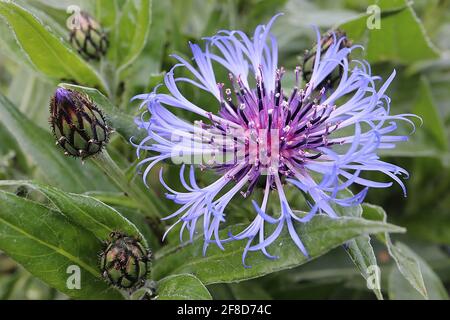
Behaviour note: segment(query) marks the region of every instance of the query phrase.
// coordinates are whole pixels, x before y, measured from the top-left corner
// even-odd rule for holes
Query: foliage
[[[378,1],[236,0],[224,1],[178,0],[162,1],[140,0],[52,1],[48,0],[0,1],[0,299],[118,299],[129,298],[128,292],[111,287],[102,279],[97,254],[110,233],[119,230],[142,240],[153,251],[153,262],[149,280],[154,281],[156,299],[283,299],[340,298],[447,299],[450,282],[450,77],[450,1]],[[259,253],[250,253],[246,261],[252,268],[243,268],[241,258],[246,241],[227,244],[224,251],[211,246],[203,257],[201,241],[180,244],[176,231],[161,244],[161,236],[167,225],[158,219],[173,211],[173,206],[165,201],[156,176],[151,177],[151,191],[145,188],[136,173],[136,153],[130,142],[143,136],[134,123],[139,107],[129,99],[138,93],[150,92],[175,61],[168,55],[173,52],[189,57],[188,41],[196,42],[222,29],[241,29],[250,33],[256,25],[264,23],[277,12],[287,13],[275,24],[274,31],[279,40],[281,65],[290,70],[300,63],[299,56],[314,43],[314,33],[309,26],[314,23],[324,31],[333,27],[343,30],[353,42],[364,45],[366,50],[354,54],[371,62],[373,73],[386,77],[395,67],[398,76],[389,90],[393,113],[415,113],[424,120],[408,143],[381,154],[406,168],[412,174],[407,183],[408,197],[404,198],[400,189],[371,190],[364,205],[339,210],[339,220],[320,215],[296,229],[310,253],[309,259],[300,254],[288,236],[282,236],[269,248],[279,259],[269,260]],[[107,120],[116,131],[107,147],[114,168],[120,168],[121,175],[114,176],[89,161],[65,157],[56,146],[47,121],[49,99],[58,84],[88,95],[105,113]],[[91,14],[103,26],[109,37],[108,53],[99,61],[86,61],[69,45],[66,21],[69,17],[66,5],[74,3]],[[241,223],[248,221],[248,206],[238,203],[233,206],[237,216],[222,232],[243,228]],[[369,29],[366,24],[372,14],[366,7],[375,3],[381,8],[380,29]],[[80,266],[81,289],[70,289],[67,284],[71,265]],[[164,171],[168,178],[178,175],[177,168],[164,163]],[[192,91],[190,97],[196,102],[217,108]],[[382,272],[378,278],[368,271],[372,267]],[[370,289],[365,285],[371,281],[375,286]],[[361,190],[345,190],[350,195]]]

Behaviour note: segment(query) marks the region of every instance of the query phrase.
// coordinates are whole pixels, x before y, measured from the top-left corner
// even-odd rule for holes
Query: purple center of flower
[[[233,153],[232,161],[223,163],[210,162],[208,166],[216,168],[220,172],[226,172],[239,163],[245,164],[240,171],[233,176],[233,180],[239,180],[247,174],[251,173],[248,190],[242,194],[246,197],[252,192],[261,174],[273,175],[278,171],[281,176],[295,177],[290,168],[301,167],[310,160],[315,160],[324,156],[320,149],[337,143],[328,139],[329,135],[339,127],[339,120],[332,124],[327,121],[335,106],[319,103],[326,98],[326,88],[307,94],[309,88],[299,89],[299,82],[300,68],[295,68],[296,85],[289,96],[284,94],[281,83],[284,73],[284,68],[279,69],[276,73],[275,90],[269,94],[266,93],[264,80],[262,74],[256,78],[256,90],[249,90],[240,79],[229,75],[230,87],[225,89],[225,85],[221,83],[217,85],[220,92],[220,107],[219,116],[237,125],[242,129],[235,129],[221,122],[213,122],[213,126],[203,125],[203,129],[210,129],[215,135],[230,136],[230,139],[210,139],[209,144],[225,153]],[[227,143],[232,140],[232,145]]]

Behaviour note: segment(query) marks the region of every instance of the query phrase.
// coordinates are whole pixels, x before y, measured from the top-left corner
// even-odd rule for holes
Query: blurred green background
[[[285,12],[274,25],[273,32],[278,38],[280,53],[279,65],[291,70],[299,64],[304,51],[314,45],[314,33],[310,25],[316,25],[324,32],[332,28],[341,28],[353,42],[364,45],[365,50],[355,54],[355,58],[365,58],[372,64],[372,73],[387,77],[395,68],[397,76],[387,92],[392,99],[391,113],[414,113],[421,116],[424,122],[411,137],[410,141],[382,155],[387,159],[407,169],[411,176],[406,182],[409,197],[404,198],[398,186],[383,190],[370,190],[366,201],[383,207],[387,211],[389,221],[407,228],[407,234],[395,237],[407,244],[424,260],[423,275],[432,298],[445,298],[442,288],[450,289],[450,21],[450,0],[382,1],[332,0],[280,0],[153,0],[152,23],[145,48],[137,59],[123,69],[120,82],[110,94],[111,101],[130,114],[137,115],[137,106],[128,100],[136,94],[150,91],[162,78],[163,73],[173,65],[174,61],[168,54],[175,53],[189,57],[188,41],[200,42],[202,37],[210,36],[221,29],[241,29],[250,34],[258,24],[265,23],[276,13]],[[335,250],[306,265],[237,284],[217,284],[208,287],[213,297],[219,299],[374,299],[373,293],[365,287],[365,283],[343,250]],[[48,131],[48,102],[60,80],[42,76],[32,65],[17,44],[7,24],[0,18],[0,92],[11,100],[37,126]],[[49,299],[66,297],[35,278],[4,255],[0,254],[0,299]],[[16,1],[32,12],[61,37],[68,38],[65,23],[68,16],[65,8],[75,3],[99,19],[107,21],[102,15],[102,1],[48,0]],[[9,132],[0,120],[0,179],[26,179],[42,176],[40,170],[18,146],[13,133]],[[400,299],[421,298],[399,275],[384,247],[375,245],[378,261],[382,269],[382,287],[387,296]],[[134,150],[116,138],[112,143],[111,154],[126,154],[124,165],[132,165]],[[380,29],[367,29],[368,12],[366,8],[375,3],[381,8]],[[191,99],[198,101],[203,98],[195,92],[189,92]],[[100,64],[98,68],[107,72],[107,67]],[[288,80],[285,84],[287,91],[291,86]],[[211,104],[211,111],[218,107]]]

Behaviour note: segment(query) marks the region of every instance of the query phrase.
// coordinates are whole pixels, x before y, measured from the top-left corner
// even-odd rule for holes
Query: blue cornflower
[[[161,170],[159,179],[168,192],[166,197],[181,206],[177,211],[169,215],[165,219],[178,218],[176,224],[181,223],[180,240],[186,230],[191,240],[198,229],[203,229],[204,252],[209,243],[215,243],[223,250],[223,242],[247,239],[243,255],[243,265],[248,251],[262,251],[268,258],[275,258],[267,250],[285,228],[301,252],[307,257],[307,251],[295,229],[295,223],[306,223],[318,212],[337,219],[334,205],[349,207],[362,202],[369,187],[378,188],[390,187],[392,183],[372,181],[361,176],[366,171],[382,172],[398,183],[405,193],[404,185],[398,176],[408,176],[407,172],[401,167],[382,161],[377,154],[378,149],[394,148],[396,142],[408,140],[406,136],[394,135],[399,119],[414,125],[408,118],[411,114],[389,115],[390,99],[384,94],[395,75],[395,70],[380,87],[375,86],[382,79],[371,74],[370,65],[364,61],[349,61],[349,54],[359,46],[351,46],[342,33],[333,33],[329,36],[326,50],[316,50],[311,71],[306,84],[300,87],[301,68],[295,68],[296,85],[288,95],[284,92],[281,84],[285,70],[278,67],[278,50],[276,38],[269,32],[276,16],[267,24],[257,26],[252,39],[240,31],[221,31],[211,38],[206,38],[204,50],[198,44],[190,44],[194,64],[176,55],[172,56],[179,61],[165,76],[164,83],[169,93],[158,93],[157,88],[151,93],[136,96],[147,109],[136,122],[139,127],[146,130],[148,136],[136,145],[138,157],[144,149],[151,155],[138,164],[145,167],[143,175],[145,181],[150,170],[159,162],[170,159],[181,164],[180,179],[184,191],[173,190],[163,179]],[[219,238],[219,228],[226,218],[225,208],[234,197],[250,198],[255,187],[261,185],[264,189],[261,202],[251,199],[255,210],[254,220],[241,232],[225,239]],[[213,97],[220,111],[214,114],[188,100],[180,90],[180,83],[191,85]],[[301,216],[295,213],[288,202],[285,190],[286,183],[293,185],[308,197],[309,213]],[[220,175],[213,183],[201,187],[196,182],[195,167],[204,170],[213,170]],[[170,110],[183,109],[197,115],[201,120],[191,123],[180,118]],[[280,206],[279,211],[267,212],[270,191],[275,189]],[[340,192],[354,184],[363,186],[362,191],[352,197],[343,198]],[[228,71],[228,86],[216,79],[215,69]],[[193,77],[175,77],[174,70],[184,67]],[[275,225],[271,234],[263,232],[267,224]],[[324,44],[317,29],[317,49]],[[336,69],[339,77],[331,84],[330,77],[336,75]],[[188,180],[185,176],[186,165],[190,165]]]

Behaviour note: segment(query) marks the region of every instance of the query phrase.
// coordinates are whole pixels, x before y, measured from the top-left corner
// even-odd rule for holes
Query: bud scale
[[[78,52],[81,55],[86,59],[98,60],[105,55],[108,47],[108,41],[106,33],[104,32],[99,23],[90,16],[87,12],[81,11],[78,15],[75,23],[70,32],[70,41],[72,45]]]
[[[88,96],[73,90],[62,88],[58,88],[50,104],[50,122],[53,133],[56,139],[56,144],[65,150],[65,154],[76,157],[80,157],[83,159],[96,154],[101,151],[103,147],[108,141],[111,130],[108,126],[104,117],[100,110]]]
[[[104,250],[100,254],[100,267],[102,272],[102,276],[111,284],[122,289],[136,289],[142,287],[146,281],[150,266],[150,260],[151,254],[149,250],[144,247],[140,240],[126,235],[119,232],[112,232],[110,236],[110,241],[106,242]]]

